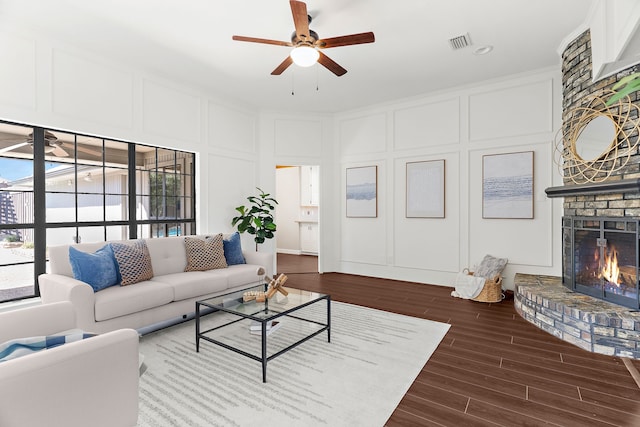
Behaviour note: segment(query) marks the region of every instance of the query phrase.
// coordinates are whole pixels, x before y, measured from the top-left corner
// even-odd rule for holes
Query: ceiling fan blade
[[[77,151],[92,155],[98,157],[102,157],[102,151],[100,150],[92,149],[77,145],[77,148],[76,146]]]
[[[28,140],[24,142],[16,144],[0,149],[0,154],[16,149],[29,144]]]
[[[102,157],[102,151],[94,150],[93,150],[90,148],[88,148],[82,147],[78,145],[76,148],[77,150],[82,152],[85,153],[90,154],[97,157]]]
[[[294,0],[290,0],[290,4],[296,31],[297,38],[302,41],[307,41],[310,37],[309,25],[309,21],[306,4],[303,2]]]
[[[324,49],[327,48],[360,44],[371,43],[375,41],[375,37],[373,32],[364,32],[366,33],[361,33],[330,38],[324,39],[320,39],[315,43],[316,47]]]
[[[290,42],[287,42],[267,39],[257,38],[252,37],[238,36],[235,35],[231,37],[233,40],[238,41],[251,42],[256,43],[276,45],[284,46],[288,46],[290,47],[294,45]]]
[[[324,52],[319,52],[320,55],[318,59],[318,62],[325,67],[335,74],[335,75],[340,76],[344,75],[348,71],[342,67],[323,53]]]
[[[55,145],[52,154],[58,157],[68,157],[69,155],[61,146],[57,145]]]
[[[293,62],[293,61],[290,56],[287,56],[283,62],[271,72],[271,75],[279,75],[283,73]]]
[[[14,133],[5,133],[0,131],[0,142],[15,142],[16,140],[20,140],[26,138],[25,136],[13,134]]]
[[[65,143],[57,143],[56,148],[53,152],[54,155],[61,157],[66,157],[70,155],[66,150],[74,151],[74,143],[63,142]],[[102,157],[102,152],[100,149],[94,150],[96,149],[87,148],[76,143],[76,148],[78,152],[82,152],[90,155],[98,157]]]

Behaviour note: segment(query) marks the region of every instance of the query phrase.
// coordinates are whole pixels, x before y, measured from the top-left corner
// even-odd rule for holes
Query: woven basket
[[[472,299],[473,301],[489,303],[494,303],[502,301],[503,297],[502,290],[502,275],[497,275],[492,279],[486,279],[483,289],[479,295]],[[469,275],[473,275],[473,272],[468,272]]]

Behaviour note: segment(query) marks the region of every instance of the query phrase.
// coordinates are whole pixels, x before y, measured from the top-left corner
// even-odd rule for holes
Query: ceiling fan
[[[45,130],[45,137],[44,135],[45,145],[45,153],[49,154],[50,153],[56,156],[61,157],[67,157],[69,154],[62,148],[61,143],[58,142],[58,137],[51,132]],[[0,149],[0,154],[17,149],[24,146],[29,145],[33,146],[33,133],[29,133],[26,140],[22,142]]]
[[[336,75],[341,77],[348,71],[325,55],[320,49],[324,49],[342,46],[370,43],[376,41],[373,32],[367,32],[324,39],[320,39],[317,33],[309,28],[312,18],[307,13],[307,8],[305,2],[290,0],[290,3],[295,29],[290,42],[233,35],[232,40],[294,47],[289,56],[277,67],[272,71],[270,75],[280,75],[293,63],[302,66],[310,66],[318,62]]]
[[[56,135],[49,131],[45,131],[44,139],[45,143],[45,149],[44,147],[45,154],[51,154],[57,157],[68,157],[69,153],[64,148],[67,143],[60,142]],[[0,149],[0,154],[14,150],[27,145],[33,146],[33,133],[29,133],[24,141]],[[102,156],[102,152],[81,146],[77,144],[76,149],[81,152],[95,156],[100,157]],[[68,146],[73,150],[73,143]],[[3,140],[7,141],[7,139],[0,139]]]

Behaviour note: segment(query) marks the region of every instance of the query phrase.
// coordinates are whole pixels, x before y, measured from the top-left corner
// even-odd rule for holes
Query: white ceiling
[[[152,74],[211,89],[222,98],[268,110],[287,110],[330,113],[418,95],[552,66],[560,67],[558,48],[561,42],[585,22],[593,0],[307,0],[307,8],[314,21],[310,26],[322,38],[374,31],[376,43],[327,49],[323,52],[349,71],[340,78],[318,65],[305,69],[292,66],[279,77],[269,74],[287,56],[291,48],[233,41],[232,34],[287,41],[294,29],[289,2],[285,0],[120,0],[98,1],[76,0],[2,0],[0,4],[0,29],[23,34],[37,34],[70,48],[86,49],[110,62],[123,62]],[[473,46],[453,51],[447,40],[469,32]],[[486,44],[495,47],[489,55],[472,55],[473,48]]]

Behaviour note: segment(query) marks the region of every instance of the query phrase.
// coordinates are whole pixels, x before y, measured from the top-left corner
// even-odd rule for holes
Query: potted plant
[[[630,94],[636,91],[640,90],[640,72],[636,72],[623,78],[612,87],[612,91],[616,91],[610,98],[606,103],[607,106],[610,106],[617,101],[625,96]]]
[[[266,239],[270,239],[274,237],[274,233],[276,229],[272,212],[275,210],[275,205],[279,203],[267,193],[256,187],[259,192],[258,196],[250,196],[246,199],[251,203],[248,207],[243,205],[235,208],[240,214],[232,219],[232,226],[236,226],[239,233],[247,232],[250,234],[255,235],[254,240],[256,244],[256,252],[258,249],[258,245],[264,243]]]

